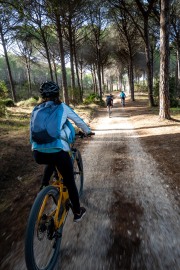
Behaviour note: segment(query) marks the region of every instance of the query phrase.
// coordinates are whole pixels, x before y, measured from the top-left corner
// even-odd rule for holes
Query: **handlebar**
[[[96,132],[90,132],[90,133],[86,135],[89,137],[90,137],[96,134],[94,133]]]
[[[78,136],[79,138],[90,137],[94,135],[96,134],[93,132],[91,132],[87,134],[81,131],[80,131],[75,135]]]

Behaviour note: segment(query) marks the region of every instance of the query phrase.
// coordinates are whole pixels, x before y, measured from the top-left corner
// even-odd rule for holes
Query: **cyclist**
[[[123,108],[125,105],[125,100],[126,96],[123,90],[121,90],[120,95],[121,101]]]
[[[63,177],[64,184],[67,186],[71,203],[72,203],[74,216],[74,222],[80,221],[87,211],[84,207],[80,207],[79,197],[74,178],[73,167],[72,161],[70,156],[68,152],[70,150],[69,145],[65,140],[61,139],[57,139],[52,142],[43,144],[39,144],[32,139],[32,131],[30,134],[33,154],[35,161],[39,164],[46,164],[43,177],[42,182],[41,188],[48,185],[50,178],[54,171],[55,165]],[[55,127],[60,129],[63,138],[63,125],[68,117],[72,121],[87,134],[91,133],[90,129],[84,121],[68,106],[59,99],[59,86],[55,83],[51,81],[48,81],[43,83],[40,87],[40,93],[42,98],[42,102],[39,106],[49,105],[54,104],[60,106],[57,116],[59,119],[60,127]],[[31,127],[32,125],[32,116],[31,118]]]
[[[113,95],[111,94],[106,97],[106,102],[107,110],[110,105],[111,110],[113,106]]]

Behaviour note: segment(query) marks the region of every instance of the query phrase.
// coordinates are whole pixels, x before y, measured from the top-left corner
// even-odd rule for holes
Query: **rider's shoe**
[[[81,221],[81,220],[86,213],[86,209],[84,207],[80,207],[80,214],[78,214],[74,213],[74,222],[78,222]]]

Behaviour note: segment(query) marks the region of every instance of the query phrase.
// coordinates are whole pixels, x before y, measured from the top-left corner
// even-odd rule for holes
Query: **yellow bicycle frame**
[[[69,196],[67,188],[63,183],[63,179],[61,174],[58,171],[58,175],[59,179],[52,183],[52,187],[53,186],[57,188],[59,192],[59,196],[56,209],[51,213],[48,216],[48,218],[52,218],[50,217],[54,216],[54,223],[56,231],[58,229],[59,229],[64,222],[65,220],[65,218],[68,212],[66,204],[67,201],[68,203],[69,197]],[[40,221],[46,205],[49,195],[46,195],[43,201],[38,217],[38,225]],[[59,214],[61,206],[63,207],[63,212],[59,221]]]

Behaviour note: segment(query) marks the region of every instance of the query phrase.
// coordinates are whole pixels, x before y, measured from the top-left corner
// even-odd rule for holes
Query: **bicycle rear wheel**
[[[79,151],[79,150],[76,149],[76,153],[73,163],[74,176],[76,185],[78,190],[79,196],[79,197],[82,196],[83,190],[84,175],[83,172],[83,164],[81,155]]]
[[[111,111],[111,107],[112,106],[108,105],[108,115],[110,119]]]
[[[122,99],[122,107],[125,107],[125,99]]]
[[[25,257],[26,265],[28,270],[52,270],[54,267],[58,258],[61,241],[62,233],[62,227],[57,231],[55,231],[53,217],[55,210],[57,206],[56,204],[59,193],[58,189],[52,186],[48,186],[41,191],[37,196],[31,210],[27,226],[26,234],[25,239]]]

